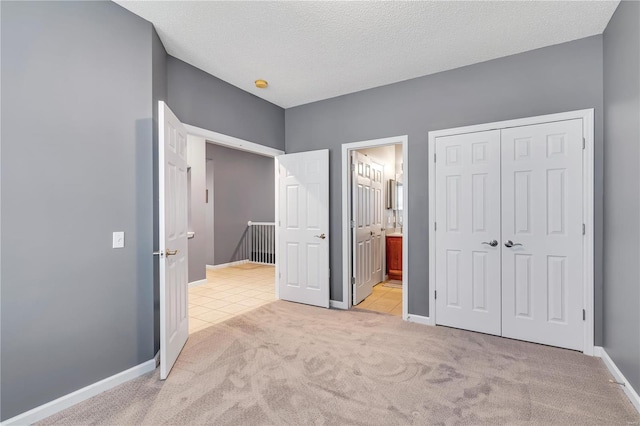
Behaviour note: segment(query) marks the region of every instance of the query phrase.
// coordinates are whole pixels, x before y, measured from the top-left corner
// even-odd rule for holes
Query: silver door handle
[[[177,249],[172,251],[172,250],[167,249],[166,252],[166,256],[168,256],[166,257],[175,255],[179,252],[178,251]]]
[[[492,247],[496,247],[498,245],[498,241],[497,240],[493,240],[489,242],[482,242],[482,244],[490,245]]]
[[[504,244],[506,248],[511,248],[515,246],[522,246],[522,244],[518,243],[514,243],[513,241],[509,240]]]
[[[323,233],[319,235],[314,235],[314,237],[324,240],[326,237],[327,236]]]

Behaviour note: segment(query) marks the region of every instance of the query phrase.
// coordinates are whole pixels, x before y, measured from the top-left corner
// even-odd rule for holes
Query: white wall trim
[[[429,209],[429,232],[433,231],[435,224],[435,199],[436,191],[434,154],[436,138],[446,136],[486,131],[576,119],[581,119],[583,123],[583,135],[585,139],[585,147],[583,159],[583,188],[584,192],[583,219],[586,226],[586,232],[583,244],[584,309],[586,310],[586,318],[584,330],[584,345],[583,352],[587,355],[594,355],[594,332],[595,328],[594,297],[595,286],[594,279],[594,151],[594,108],[581,110],[517,119],[428,132],[428,150],[429,178],[428,187]],[[436,247],[434,238],[429,238],[429,315],[435,325],[437,314],[435,304],[435,253]]]
[[[280,288],[280,259],[281,259],[279,250],[280,244],[280,232],[279,209],[279,181],[280,165],[278,157],[275,157],[274,162],[274,195],[275,199],[274,203],[275,213],[274,211],[275,233],[275,283],[275,296],[277,300],[280,300],[279,290]]]
[[[192,287],[196,287],[207,283],[207,278],[191,282],[188,283],[188,287],[190,288]]]
[[[74,405],[140,376],[155,370],[156,366],[156,360],[152,359],[143,363],[92,384],[49,402],[44,404],[4,421],[1,425],[23,425],[35,423]]]
[[[432,321],[432,317],[421,316],[419,315],[408,314],[406,320],[409,322],[426,325],[434,325]]]
[[[242,260],[215,265],[206,265],[206,269],[209,270],[216,270],[225,268],[238,265],[249,263],[249,259],[245,259],[243,260]]]
[[[616,381],[625,385],[619,385],[639,413],[640,413],[640,397],[639,395],[619,369],[603,347],[595,346],[593,355],[601,358],[603,362]]]
[[[347,303],[343,301],[340,301],[330,300],[330,308],[339,309],[345,310],[348,309]]]
[[[350,187],[351,183],[350,164],[350,153],[354,150],[390,145],[402,144],[403,168],[403,173],[405,177],[403,182],[404,202],[402,213],[403,233],[403,265],[402,318],[406,321],[408,316],[409,270],[408,255],[409,229],[409,205],[410,199],[409,190],[408,135],[362,141],[342,144],[342,248],[343,282],[343,295],[341,309],[349,309],[352,305],[352,286],[349,279],[352,275],[350,256],[352,249],[350,242],[350,229],[349,225],[350,215]]]
[[[284,151],[269,147],[256,143],[201,128],[192,125],[184,124],[189,134],[199,136],[205,138],[210,143],[257,154],[269,157],[275,157],[284,154]]]

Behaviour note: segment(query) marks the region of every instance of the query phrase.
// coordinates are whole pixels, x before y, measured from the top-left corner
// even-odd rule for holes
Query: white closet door
[[[500,145],[500,130],[436,138],[436,244],[437,248],[436,259],[436,322],[439,324],[497,335],[501,334],[500,250]]]
[[[352,157],[353,172],[352,205],[352,217],[354,222],[353,235],[353,273],[355,280],[353,291],[353,304],[357,305],[372,293],[373,281],[372,252],[372,208],[373,204],[372,199],[371,177],[372,171],[371,162],[367,156],[358,152],[353,152]]]
[[[502,130],[502,258],[503,266],[502,281],[503,293],[502,326],[503,336],[578,350],[583,350],[583,310],[582,243],[583,206],[582,169],[583,145],[582,120],[571,120]]]
[[[371,162],[372,170],[371,178],[372,206],[373,210],[372,215],[372,223],[371,227],[372,237],[372,259],[371,263],[372,269],[372,286],[382,282],[384,277],[383,268],[383,260],[385,253],[384,235],[383,234],[384,228],[383,217],[384,213],[383,198],[383,184],[384,166],[373,161]]]

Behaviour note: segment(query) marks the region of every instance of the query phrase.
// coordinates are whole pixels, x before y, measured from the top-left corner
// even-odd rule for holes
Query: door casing
[[[594,298],[594,222],[594,108],[532,117],[461,127],[430,132],[428,136],[429,192],[429,232],[434,232],[435,228],[436,206],[436,167],[435,148],[436,138],[446,136],[539,124],[576,119],[582,119],[584,142],[583,169],[583,204],[582,208],[585,231],[583,242],[583,274],[585,321],[583,354],[594,356],[595,305]],[[428,324],[435,325],[436,321],[435,285],[436,281],[436,243],[435,238],[429,237],[429,313]]]

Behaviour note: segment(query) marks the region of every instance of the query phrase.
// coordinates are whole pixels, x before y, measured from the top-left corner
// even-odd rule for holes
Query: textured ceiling
[[[492,2],[486,1],[450,2],[277,2],[149,1],[116,1],[122,6],[153,23],[169,54],[255,95],[286,108],[429,74],[602,33],[619,1],[549,1]],[[254,86],[255,79],[266,79],[270,86],[262,91]]]

